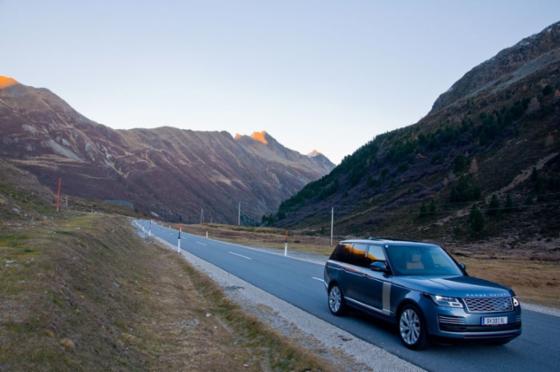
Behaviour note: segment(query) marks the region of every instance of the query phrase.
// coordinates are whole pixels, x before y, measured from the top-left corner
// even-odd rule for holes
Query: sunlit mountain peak
[[[18,84],[18,82],[14,79],[10,77],[0,75],[0,89],[2,89]]]
[[[267,140],[268,135],[266,131],[261,131],[259,132],[254,132],[251,134],[251,138],[256,141],[264,144],[268,144],[268,138]]]

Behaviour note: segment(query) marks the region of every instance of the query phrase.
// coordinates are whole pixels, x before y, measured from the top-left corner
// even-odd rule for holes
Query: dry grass
[[[204,235],[208,232],[211,238],[246,245],[280,249],[284,249],[284,244],[287,239],[290,248],[303,252],[326,255],[331,254],[330,239],[322,236],[306,235],[299,232],[289,231],[281,229],[258,227],[250,227],[226,225],[215,224],[193,225],[179,225],[175,224],[174,227],[182,226],[183,230],[193,234]]]
[[[558,263],[521,260],[517,259],[491,259],[479,257],[477,258],[459,257],[460,261],[466,264],[469,274],[496,282],[513,288],[518,295],[525,301],[560,308],[560,268]]]
[[[497,282],[511,287],[526,301],[560,308],[560,263],[552,260],[533,260],[523,249],[513,250],[507,250],[500,249],[498,244],[486,243],[477,247],[474,242],[470,248],[451,249],[456,252],[455,258],[466,264],[471,275]],[[266,228],[256,228],[209,224],[211,225],[182,225],[183,229],[191,233],[203,235],[208,231],[211,237],[223,240],[246,245],[283,249],[285,237],[285,230]],[[323,237],[311,236],[291,231],[288,237],[290,250],[327,255],[333,250],[329,247],[329,239]]]
[[[293,345],[228,301],[218,287],[172,252],[146,242],[135,236],[125,218],[106,215],[81,215],[46,223],[41,226],[16,228],[0,231],[0,370],[200,370],[327,370],[320,360]]]

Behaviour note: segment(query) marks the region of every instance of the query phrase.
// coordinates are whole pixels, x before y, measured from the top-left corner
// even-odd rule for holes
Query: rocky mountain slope
[[[228,132],[210,132],[183,130],[169,127],[150,129],[115,130],[92,121],[77,112],[59,97],[47,89],[25,86],[10,78],[0,77],[0,158],[35,175],[42,184],[54,189],[57,177],[62,177],[64,193],[81,197],[115,201],[147,213],[154,213],[168,219],[190,222],[200,221],[201,212],[205,221],[237,222],[238,202],[242,207],[242,218],[248,222],[256,220],[278,207],[280,201],[290,196],[307,183],[328,173],[334,165],[324,157],[307,156],[286,148],[265,132],[257,132],[250,136],[232,137]]]
[[[276,214],[264,218],[270,224],[283,227],[296,227],[319,231],[328,229],[331,206],[335,208],[336,233],[360,235],[395,235],[400,237],[460,240],[497,235],[519,240],[529,236],[543,237],[542,246],[560,233],[560,155],[560,22],[499,53],[493,58],[474,68],[437,99],[430,113],[416,124],[378,136],[346,158],[329,175],[307,185],[297,194],[283,202]]]

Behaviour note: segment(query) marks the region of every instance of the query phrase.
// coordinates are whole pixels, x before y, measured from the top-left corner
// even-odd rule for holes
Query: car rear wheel
[[[328,294],[328,303],[329,309],[331,313],[337,316],[343,314],[345,309],[344,298],[341,289],[335,284],[330,287]]]
[[[399,318],[399,335],[402,343],[408,348],[417,350],[425,348],[428,342],[425,322],[424,321],[420,312],[414,305],[406,305],[405,306],[400,313]]]

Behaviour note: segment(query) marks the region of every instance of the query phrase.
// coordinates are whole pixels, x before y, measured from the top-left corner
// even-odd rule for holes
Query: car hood
[[[400,276],[394,276],[393,283],[407,288],[426,293],[454,297],[490,297],[514,295],[511,289],[489,281],[469,276],[435,277]]]

